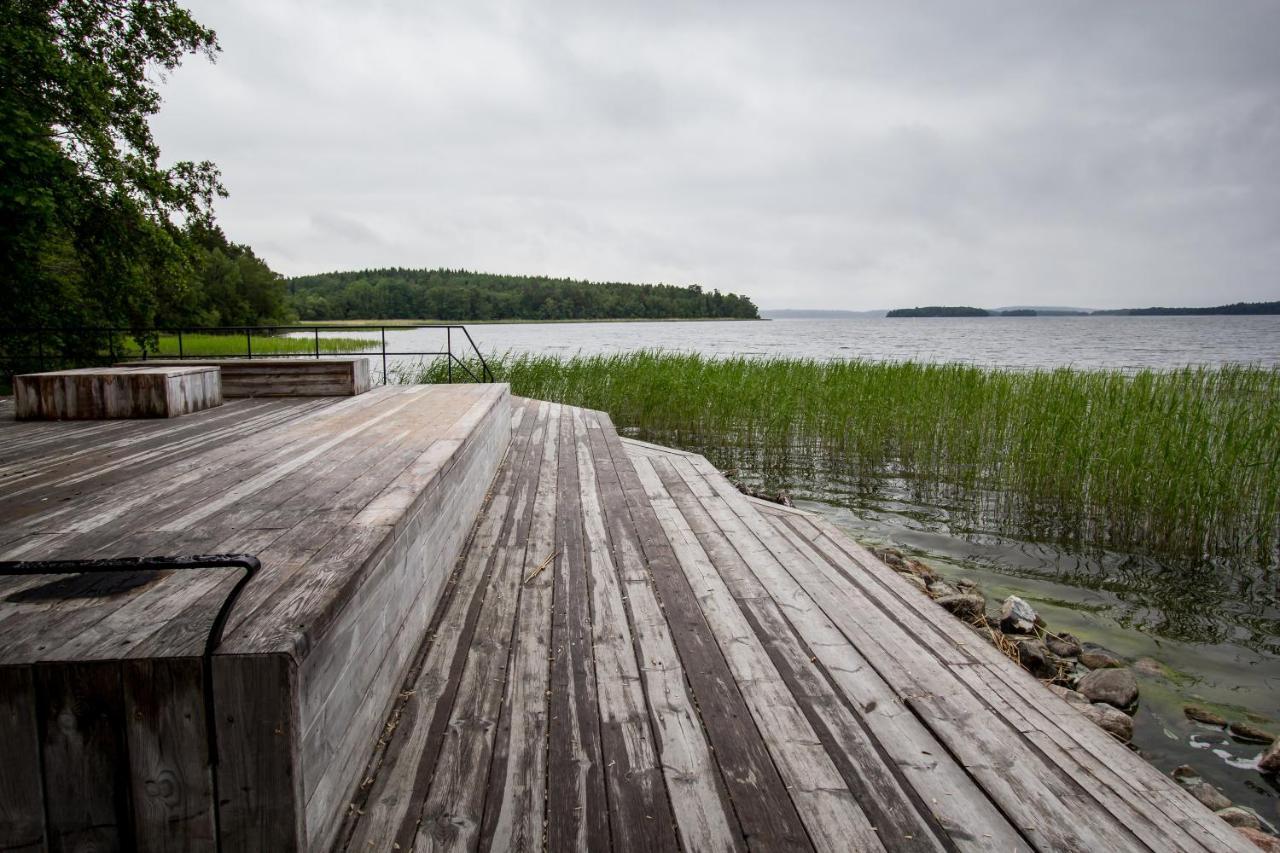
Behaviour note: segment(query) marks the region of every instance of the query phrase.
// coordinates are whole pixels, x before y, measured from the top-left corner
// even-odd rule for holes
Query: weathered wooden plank
[[[795,537],[778,538],[774,543],[785,555],[782,562],[854,646],[858,648],[907,705],[961,761],[986,792],[1039,849],[1087,849],[1142,850],[1145,846],[1117,818],[1098,808],[1078,783],[1047,761],[980,695],[974,694],[945,664],[961,662],[945,660],[938,649],[922,647],[918,639],[856,581],[841,573],[822,550],[812,551]]]
[[[217,851],[215,832],[215,802],[209,757],[201,658],[134,659],[123,664],[125,734],[128,742],[128,765],[137,849],[143,851]]]
[[[148,359],[145,364],[152,367],[169,366],[213,366],[220,369],[223,395],[227,397],[282,396],[353,396],[370,390],[369,358],[365,357],[323,357],[306,359],[264,358],[260,359],[236,358],[201,358],[174,360]],[[122,363],[127,366],[139,366],[139,361]]]
[[[1225,830],[1219,818],[1209,815],[1196,801],[1147,762],[1118,744],[1058,697],[1049,693],[1027,673],[985,643],[969,643],[965,629],[954,621],[938,620],[933,623],[942,635],[963,647],[975,663],[982,663],[990,672],[989,689],[1018,694],[1023,703],[1046,722],[1044,730],[1085,765],[1097,768],[1124,768],[1115,779],[1125,784],[1119,790],[1129,790],[1124,798],[1144,798],[1207,847],[1227,849],[1240,842],[1233,831]],[[892,571],[826,521],[806,514],[792,520],[791,527],[818,542],[827,542],[900,597],[905,610],[913,610],[923,615],[936,605],[911,594]]]
[[[869,730],[839,693],[802,633],[795,628],[769,594],[766,579],[771,579],[777,562],[760,543],[755,534],[709,486],[691,466],[677,460],[655,463],[655,469],[691,529],[705,529],[697,536],[769,657],[883,844],[895,850],[941,850],[952,846],[930,810],[885,759]],[[693,485],[701,486],[700,494],[694,495]]]
[[[559,424],[557,527],[557,556],[553,562],[554,580],[552,631],[551,704],[549,774],[555,782],[548,791],[547,818],[547,842],[551,850],[599,851],[609,849],[609,818],[603,776],[590,609],[590,582],[584,557],[578,468],[572,419],[562,414]]]
[[[126,751],[120,666],[116,663],[43,664],[34,668],[48,847],[51,851],[106,850],[134,850]]]
[[[559,424],[562,413],[559,404],[541,404],[549,407],[531,518],[509,675],[506,680],[505,708],[496,738],[479,846],[483,850],[541,851],[543,847],[547,780],[546,753],[550,683],[549,666],[553,577],[546,569],[555,551]],[[535,412],[537,404],[521,403],[522,407]]]
[[[821,850],[839,850],[850,844],[865,850],[883,849],[880,839],[852,796],[828,754],[730,594],[728,588],[661,482],[658,472],[670,462],[653,457],[636,463],[637,474],[647,483],[654,506],[696,598],[713,631],[737,683],[744,688],[744,698],[815,847]]]
[[[407,680],[402,703],[393,713],[384,736],[385,750],[376,756],[366,776],[368,784],[361,812],[351,811],[344,836],[348,850],[385,849],[396,844],[407,850],[413,845],[425,800],[430,788],[464,666],[477,627],[483,596],[479,591],[487,589],[495,558],[496,545],[511,519],[511,500],[533,429],[533,418],[518,410],[516,416],[519,421],[488,505],[479,518],[471,542],[460,563],[448,602],[423,648],[422,657]]]
[[[576,448],[585,569],[590,578],[590,626],[595,669],[602,752],[613,843],[616,849],[674,850],[678,848],[664,778],[659,765],[629,620],[622,595],[613,549],[605,522],[590,439],[582,409],[572,409],[574,443]]]
[[[4,768],[0,775],[0,851],[46,851],[45,818],[40,761],[40,739],[37,729],[37,702],[32,670],[29,666],[0,666],[0,768]]]
[[[545,407],[538,415],[523,469],[518,476],[510,507],[511,521],[505,536],[499,539],[494,568],[476,626],[476,633],[461,676],[449,723],[450,732],[441,749],[416,836],[415,849],[473,850],[482,827],[482,813],[496,731],[503,715],[502,702],[520,592],[526,548],[547,421]]]
[[[130,368],[94,368],[14,376],[15,416],[18,420],[38,419],[45,420],[123,418],[158,418],[173,417],[222,404],[221,388],[216,367]]]
[[[743,850],[743,834],[715,762],[667,623],[659,604],[623,494],[619,466],[630,469],[629,459],[615,459],[606,436],[613,428],[599,413],[592,413],[591,444],[604,511],[619,570],[646,693],[677,830],[685,850]]]
[[[677,649],[718,764],[748,844],[752,849],[775,850],[813,849],[809,837],[749,711],[742,694],[711,631],[652,504],[635,471],[642,460],[635,460],[630,469],[618,466],[626,500]],[[615,460],[627,457],[613,432],[605,434]]]
[[[985,795],[965,769],[904,704],[902,700],[822,612],[805,591],[780,565],[774,570],[767,564],[760,564],[761,579],[768,587],[771,594],[801,633],[833,682],[854,706],[874,738],[912,788],[926,802],[952,842],[961,850],[1030,850],[1030,846]]]
[[[259,655],[214,655],[213,672],[218,767],[219,829],[223,850],[284,850],[303,849],[305,842],[303,801],[298,761],[299,722],[297,708],[297,668],[287,655],[267,654]]]

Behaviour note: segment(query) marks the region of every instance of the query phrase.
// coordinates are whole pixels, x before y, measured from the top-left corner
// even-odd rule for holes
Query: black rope
[[[212,808],[216,849],[221,850],[222,842],[220,829],[219,802],[218,755],[214,701],[212,660],[214,652],[221,642],[225,626],[236,601],[248,582],[260,568],[260,561],[252,555],[233,554],[229,555],[201,555],[185,557],[150,557],[109,559],[0,562],[0,576],[29,575],[84,575],[128,572],[241,568],[244,573],[222,602],[206,637],[202,658],[202,682],[213,799]]]

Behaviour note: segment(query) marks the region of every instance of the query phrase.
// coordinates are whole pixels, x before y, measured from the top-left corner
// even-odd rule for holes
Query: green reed
[[[315,354],[318,342],[312,337],[292,337],[256,332],[249,338],[242,333],[183,333],[180,347],[177,335],[163,334],[158,337],[158,350],[154,345],[147,348],[148,357],[174,357],[181,354],[187,357],[231,357],[255,355]],[[321,337],[318,341],[320,353],[353,352],[379,347],[379,339],[348,337]],[[115,344],[124,357],[141,357],[142,347],[130,337]]]
[[[1122,372],[1070,369],[991,369],[965,365],[795,359],[710,358],[694,354],[631,352],[625,354],[568,357],[529,355],[494,356],[490,365],[516,394],[604,410],[621,426],[647,437],[710,453],[718,464],[786,484],[801,496],[821,496],[833,481],[873,486],[889,476],[904,484],[915,499],[978,514],[1004,532],[1136,552],[1191,557],[1225,557],[1265,566],[1276,566],[1280,527],[1280,370],[1246,366]],[[433,364],[409,380],[431,381],[443,367]]]

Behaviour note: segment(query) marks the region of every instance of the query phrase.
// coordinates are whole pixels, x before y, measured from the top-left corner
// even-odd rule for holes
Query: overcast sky
[[[286,275],[376,266],[447,267],[608,280],[691,283],[749,294],[760,306],[863,309],[923,304],[1133,306],[1280,299],[1280,1],[1115,2],[667,3],[323,2],[201,0],[189,4],[199,21],[217,30],[223,50],[214,66],[194,56],[164,84],[165,105],[154,125],[165,159],[211,159],[221,167],[231,197],[218,205],[223,228]]]

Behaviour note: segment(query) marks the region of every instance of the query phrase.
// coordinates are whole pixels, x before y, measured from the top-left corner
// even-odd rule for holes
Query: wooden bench
[[[133,365],[58,371],[16,376],[14,382],[16,420],[74,420],[130,418],[170,418],[222,405],[223,395],[219,372],[216,367],[197,365]]]
[[[222,372],[222,393],[226,398],[260,397],[354,396],[367,392],[371,386],[368,358],[359,357],[333,357],[329,358],[255,358],[147,360],[145,364],[161,366],[199,365],[218,367]],[[136,361],[125,364],[137,365]]]

